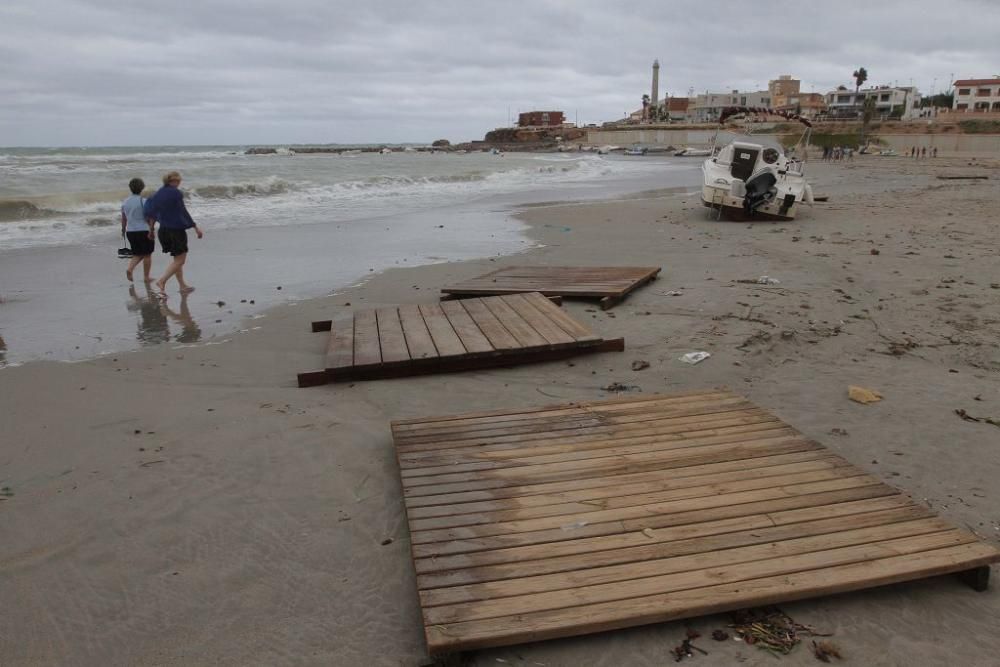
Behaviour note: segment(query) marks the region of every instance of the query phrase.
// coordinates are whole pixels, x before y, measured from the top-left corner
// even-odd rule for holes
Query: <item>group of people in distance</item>
[[[170,171],[162,177],[163,185],[151,198],[143,199],[141,194],[146,185],[141,178],[133,178],[129,183],[130,196],[122,202],[121,211],[122,230],[127,238],[132,254],[126,273],[127,279],[132,283],[134,269],[142,263],[145,283],[151,282],[152,255],[155,250],[155,240],[159,240],[162,251],[171,255],[172,259],[165,272],[155,283],[157,290],[165,298],[166,282],[175,276],[182,294],[187,294],[195,289],[184,281],[183,271],[188,251],[187,229],[193,229],[200,240],[204,234],[187,211],[179,188],[182,178],[178,171]]]
[[[925,147],[919,149],[915,146],[913,146],[910,151],[909,154],[910,157],[919,158],[926,158],[928,155],[928,149]],[[937,147],[932,148],[930,153],[932,157],[937,158]]]

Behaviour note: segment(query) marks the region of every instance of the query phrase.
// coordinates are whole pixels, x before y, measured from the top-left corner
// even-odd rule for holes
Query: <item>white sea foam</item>
[[[148,191],[158,185],[158,173],[173,167],[182,171],[189,208],[197,221],[209,228],[341,223],[432,207],[452,205],[494,195],[555,187],[591,184],[637,172],[672,169],[665,162],[610,160],[596,155],[448,154],[395,153],[386,157],[366,152],[349,161],[335,154],[247,156],[236,150],[141,152],[125,154],[113,150],[79,153],[72,151],[21,155],[6,153],[0,166],[5,171],[0,186],[0,248],[107,242],[116,235],[120,201],[128,194],[125,185],[132,176],[145,177]]]

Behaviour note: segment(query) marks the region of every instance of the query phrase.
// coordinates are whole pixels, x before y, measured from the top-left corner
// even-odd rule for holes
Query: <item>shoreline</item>
[[[932,165],[867,159],[848,165],[809,164],[808,175],[831,200],[786,223],[717,223],[694,196],[660,190],[620,199],[524,206],[517,215],[536,246],[521,254],[384,271],[357,286],[269,310],[260,329],[235,335],[230,343],[177,349],[162,345],[73,364],[34,362],[0,371],[0,393],[12,436],[2,455],[0,483],[14,494],[1,503],[0,591],[15,610],[0,647],[4,663],[256,664],[419,664],[424,649],[389,419],[539,405],[614,396],[600,388],[617,381],[650,393],[729,386],[865,469],[932,505],[945,518],[1000,544],[1000,458],[993,425],[964,423],[952,410],[1000,415],[999,291],[990,285],[1000,233],[989,221],[998,199],[992,183],[936,182]],[[320,365],[326,341],[308,325],[348,308],[435,301],[439,285],[511,263],[662,265],[661,277],[607,312],[586,301],[564,300],[564,310],[605,337],[625,336],[626,351],[505,369],[297,389],[294,375]],[[877,664],[977,664],[1000,648],[989,621],[1000,611],[996,592],[976,594],[946,578],[781,605],[795,620],[829,630],[849,658]],[[473,664],[658,664],[689,626],[704,631],[727,621],[710,617],[475,653]],[[703,665],[769,664],[770,655],[733,642],[707,645]],[[887,398],[872,407],[847,401],[848,383],[879,389]],[[695,367],[676,357],[697,349],[713,356]],[[764,275],[781,280],[773,287],[735,282]],[[815,663],[803,650],[783,659],[789,666]],[[647,370],[629,370],[634,359],[651,363]]]

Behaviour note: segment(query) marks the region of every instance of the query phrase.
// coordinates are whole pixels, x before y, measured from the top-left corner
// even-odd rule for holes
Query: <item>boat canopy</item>
[[[797,121],[810,128],[812,127],[812,123],[807,119],[799,114],[791,113],[775,109],[764,107],[735,106],[723,108],[719,118],[719,124],[721,125],[730,118],[742,114],[753,114],[778,116],[793,121]]]

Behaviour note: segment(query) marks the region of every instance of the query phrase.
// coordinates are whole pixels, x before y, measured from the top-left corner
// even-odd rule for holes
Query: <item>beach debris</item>
[[[848,387],[848,395],[849,399],[855,402],[863,404],[869,404],[879,402],[884,397],[878,391],[858,386],[852,385]]]
[[[675,296],[682,296],[682,292],[678,290],[673,290],[663,293],[666,296],[674,297]]]
[[[634,360],[631,365],[631,369],[634,371],[638,371],[643,370],[650,367],[650,362],[643,360]]]
[[[718,641],[724,641],[729,639],[730,635],[725,631],[720,629],[717,629],[713,631],[711,636],[713,640]]]
[[[693,657],[694,653],[691,651],[697,651],[703,655],[708,655],[708,652],[693,644],[693,640],[700,637],[700,634],[689,627],[686,632],[686,637],[681,643],[673,648],[671,652],[676,662],[680,662],[687,657]]]
[[[813,652],[816,658],[822,662],[829,663],[831,656],[841,660],[843,657],[838,647],[833,643],[829,641],[821,641],[819,642],[813,641],[812,646]]]
[[[880,250],[873,248],[870,250],[870,254],[873,255],[880,255]]]
[[[691,365],[697,364],[711,356],[710,352],[702,351],[693,351],[685,354],[678,358],[678,360]]]
[[[381,545],[384,546],[388,545],[393,543],[393,538],[389,537],[391,538],[386,538],[381,541]]]
[[[612,392],[623,392],[636,390],[637,391],[641,391],[640,387],[636,385],[628,385],[618,382],[614,382],[606,386],[599,388],[603,391]]]
[[[226,305],[224,301],[220,300],[216,302],[216,305],[221,308],[222,307],[223,307]]]
[[[781,284],[779,280],[766,275],[765,275],[755,279],[738,279],[734,282],[748,284],[773,285]]]
[[[825,633],[821,633],[811,627],[798,623],[776,607],[742,610],[734,613],[732,617],[733,621],[730,625],[737,637],[746,643],[776,655],[788,655],[801,641],[801,636],[826,637],[831,635]]]
[[[282,290],[282,286],[278,285],[280,286],[276,286],[276,290]]]
[[[849,431],[838,427],[830,429],[829,433],[833,435],[842,436],[847,436]]]
[[[986,417],[976,417],[969,414],[963,409],[955,409],[955,413],[961,418],[966,421],[980,423],[985,423],[1000,427],[1000,418]]]

